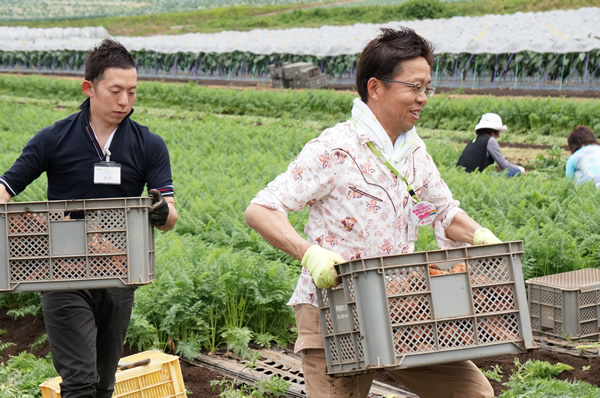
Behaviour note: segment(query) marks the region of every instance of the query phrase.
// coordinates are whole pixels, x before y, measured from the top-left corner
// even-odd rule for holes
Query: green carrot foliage
[[[164,138],[170,150],[179,219],[174,231],[156,233],[157,281],[138,290],[126,343],[139,348],[177,349],[183,355],[192,355],[200,350],[215,350],[224,345],[238,344],[241,336],[250,336],[262,345],[285,345],[295,338],[292,308],[286,305],[301,269],[299,262],[273,247],[244,223],[244,211],[256,193],[286,168],[307,141],[319,135],[323,129],[348,118],[354,94],[326,90],[278,91],[200,87],[194,84],[172,84],[141,82],[133,118]],[[596,209],[600,193],[592,184],[577,186],[563,178],[565,157],[557,145],[564,145],[569,127],[575,124],[599,125],[598,100],[573,100],[562,98],[512,98],[441,96],[432,97],[423,112],[418,129],[444,178],[463,209],[481,224],[493,230],[501,240],[524,240],[523,268],[526,278],[589,267],[597,267],[600,259],[600,214]],[[0,154],[0,168],[6,170],[19,155],[23,146],[39,129],[75,111],[84,98],[78,82],[34,76],[0,76],[0,129],[6,149]],[[479,114],[496,110],[510,127],[503,137],[506,141],[555,145],[548,155],[530,162],[531,169],[524,175],[510,179],[491,168],[482,173],[468,174],[454,167],[466,140],[471,138]],[[22,311],[32,305],[39,310],[39,296],[0,295],[0,306]],[[46,181],[42,176],[14,200],[45,200]],[[431,227],[419,230],[417,250],[437,249]],[[301,234],[307,218],[307,209],[289,215],[291,223]],[[540,131],[532,128],[530,115],[536,113]],[[552,117],[557,114],[566,115],[571,124]]]

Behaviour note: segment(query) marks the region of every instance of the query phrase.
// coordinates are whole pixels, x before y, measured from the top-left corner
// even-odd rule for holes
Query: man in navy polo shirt
[[[106,39],[88,53],[82,90],[89,98],[80,106],[81,111],[39,131],[27,144],[19,157],[8,171],[0,177],[0,204],[8,201],[46,171],[48,183],[47,200],[62,200],[141,196],[146,186],[154,200],[149,212],[151,223],[160,230],[168,230],[174,227],[178,217],[175,207],[169,155],[166,145],[162,138],[130,119],[136,98],[137,75],[133,58],[124,46],[114,40]],[[62,378],[61,398],[110,398],[114,390],[115,374],[122,351],[125,335],[129,324],[135,288],[117,288],[55,291],[41,292],[41,298],[45,324],[55,367]]]

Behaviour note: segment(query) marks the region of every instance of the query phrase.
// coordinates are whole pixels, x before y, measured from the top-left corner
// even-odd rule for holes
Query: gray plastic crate
[[[283,69],[282,65],[272,64],[271,64],[267,66],[271,77],[273,80],[278,79],[280,80],[283,79]]]
[[[398,369],[508,354],[518,354],[534,347],[521,266],[522,241],[494,244],[356,260],[338,265],[338,270],[343,284],[333,289],[317,289],[328,372],[331,376],[365,373],[381,369]],[[470,271],[430,277],[428,265],[434,264],[445,270],[463,262]]]
[[[305,79],[319,75],[320,73],[319,69],[310,62],[296,62],[298,63],[283,64],[282,68],[283,78],[288,80],[297,79]]]
[[[600,339],[600,269],[582,269],[574,271],[534,278],[527,280],[529,305],[532,329],[534,333],[565,339]]]
[[[304,88],[307,89],[311,89],[323,87],[327,85],[326,76],[324,75],[317,76],[310,78],[299,80],[290,80],[289,83],[291,88],[295,88],[300,89]]]
[[[0,204],[0,292],[48,291],[53,290],[119,287],[148,284],[155,279],[154,231],[149,221],[148,209],[152,202],[150,198],[136,197],[61,201],[33,202],[14,202]]]

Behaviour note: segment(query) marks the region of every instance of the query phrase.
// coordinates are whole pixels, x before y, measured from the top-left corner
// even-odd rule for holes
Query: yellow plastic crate
[[[120,362],[134,362],[149,358],[149,364],[121,371],[117,371],[115,389],[112,397],[117,398],[186,398],[184,383],[178,357],[157,351],[150,350],[122,358]],[[40,386],[43,398],[60,398],[60,376],[44,381]]]

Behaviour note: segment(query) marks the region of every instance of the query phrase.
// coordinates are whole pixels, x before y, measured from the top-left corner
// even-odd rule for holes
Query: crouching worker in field
[[[121,43],[108,39],[88,53],[85,65],[85,79],[82,84],[82,91],[88,98],[80,105],[80,111],[41,130],[27,143],[20,156],[6,173],[0,177],[0,202],[4,203],[20,193],[45,171],[48,185],[47,200],[60,200],[129,197],[140,197],[146,186],[153,197],[153,203],[149,210],[150,222],[160,230],[170,230],[175,224],[178,217],[174,202],[169,153],[162,138],[130,119],[137,92],[137,75],[133,58]],[[75,290],[41,292],[42,309],[54,365],[62,380],[60,385],[62,398],[109,398],[113,394],[116,372],[130,318],[135,287]],[[108,174],[114,177],[108,180],[102,177]]]
[[[461,209],[443,180],[414,127],[434,90],[431,86],[431,67],[434,58],[432,44],[409,28],[383,29],[381,34],[366,45],[358,62],[356,83],[360,97],[354,100],[351,119],[322,132],[320,136],[308,142],[292,163],[252,200],[245,213],[247,223],[273,245],[301,261],[303,267],[294,293],[288,303],[294,306],[298,336],[294,350],[301,353],[306,390],[308,398],[327,397],[368,397],[374,374],[342,377],[331,377],[326,374],[326,361],[317,305],[316,288],[329,288],[338,284],[335,264],[359,258],[394,255],[413,252],[419,225],[432,224],[440,248],[460,247],[469,244],[499,243],[498,238],[489,230],[480,226]],[[446,364],[391,371],[393,377],[422,398],[469,397],[493,397],[493,389],[484,375],[470,360]],[[288,221],[287,212],[300,210],[309,205],[309,218],[304,230],[308,238],[303,239]],[[425,209],[430,215],[424,219],[417,216]]]
[[[574,179],[575,183],[578,184],[593,181],[598,189],[600,186],[600,144],[595,137],[593,131],[589,128],[585,126],[576,126],[569,135],[567,140],[569,148],[572,154],[568,159],[566,165],[566,179]]]
[[[481,118],[475,129],[477,137],[467,144],[462,153],[456,165],[462,167],[468,172],[482,171],[495,162],[501,170],[508,169],[507,176],[510,177],[525,172],[523,167],[511,163],[503,156],[498,143],[499,133],[507,130],[507,126],[503,124],[500,116],[494,113],[485,113]]]

